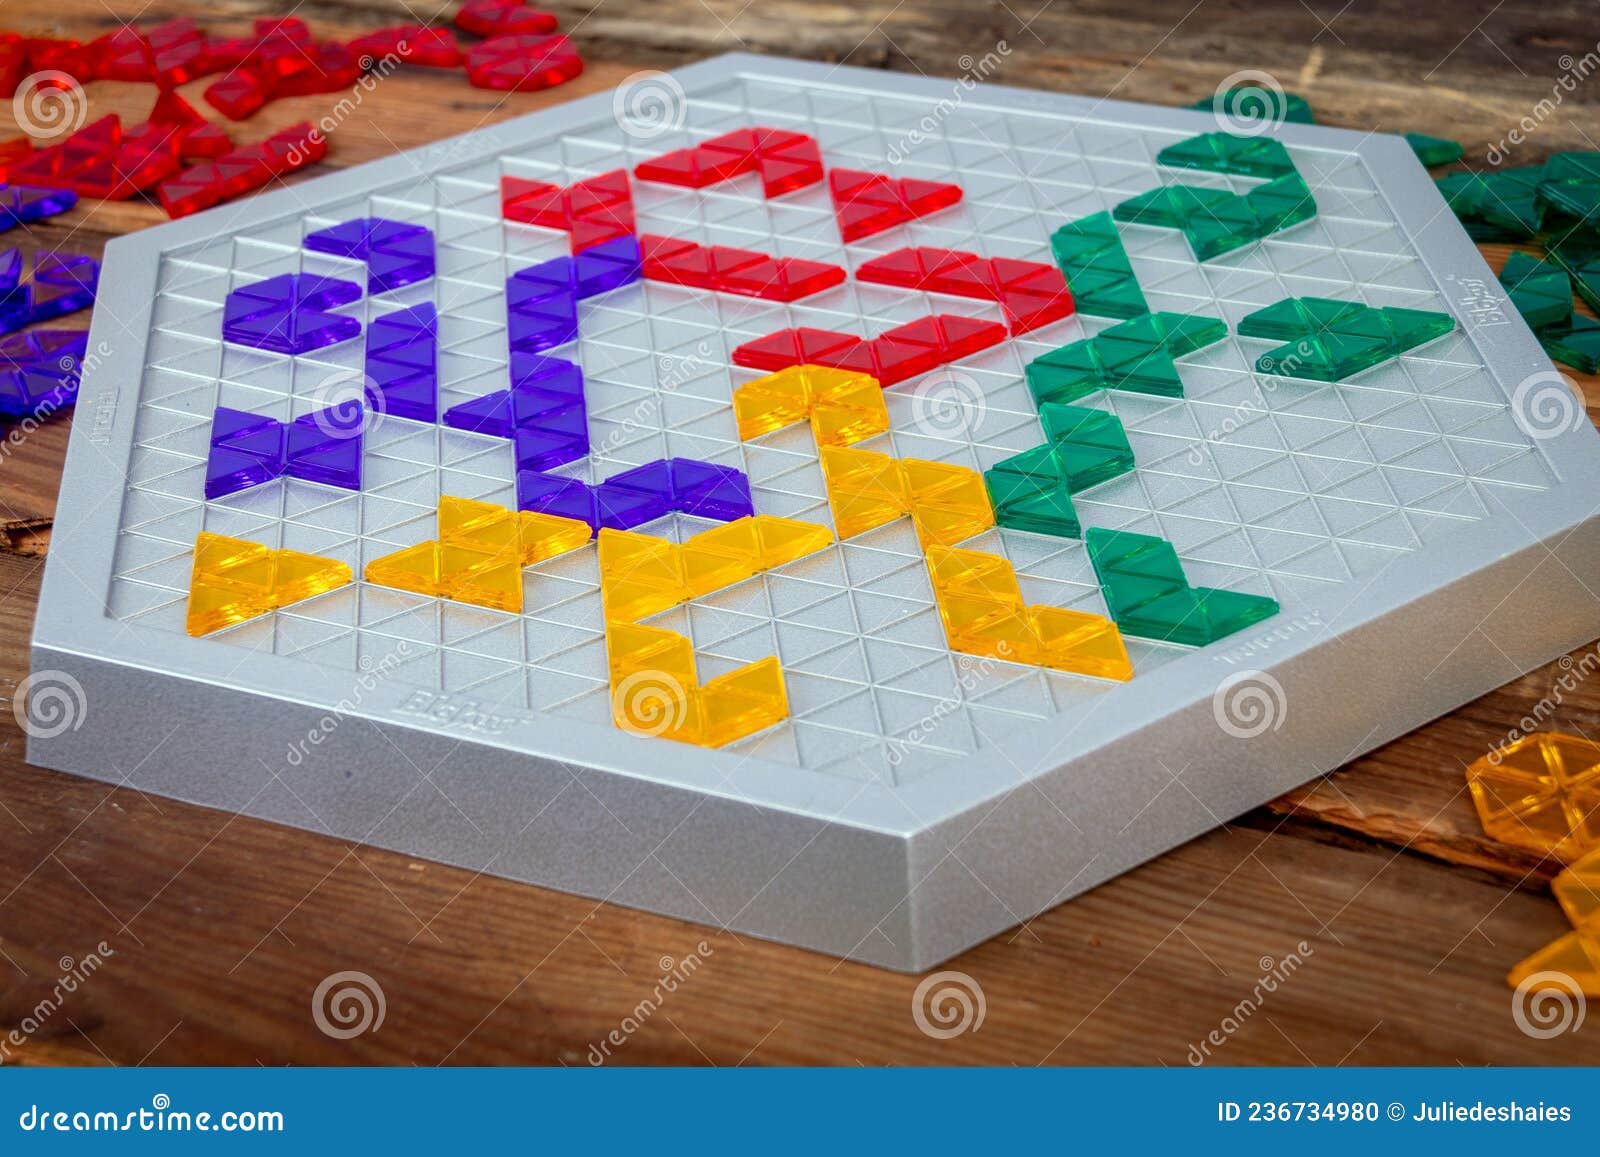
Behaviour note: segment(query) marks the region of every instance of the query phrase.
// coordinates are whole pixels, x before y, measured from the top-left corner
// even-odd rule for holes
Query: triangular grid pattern
[[[353,567],[431,537],[440,494],[513,504],[512,453],[507,440],[384,416],[367,433],[364,488],[354,495],[290,478],[202,504],[209,415],[220,404],[290,420],[360,383],[362,340],[292,359],[220,343],[221,306],[230,289],[286,272],[361,279],[361,263],[305,250],[304,234],[362,215],[426,225],[436,238],[437,277],[343,308],[362,320],[426,301],[438,307],[440,410],[507,386],[506,276],[569,251],[565,234],[504,220],[498,186],[506,175],[569,185],[753,123],[806,132],[819,142],[826,164],[961,184],[962,203],[846,246],[823,184],[767,200],[753,175],[698,190],[634,181],[639,231],[855,267],[899,247],[926,246],[1049,263],[1053,230],[1165,182],[1245,190],[1255,181],[1157,165],[1155,156],[1183,134],[963,103],[928,131],[919,102],[747,78],[690,97],[681,129],[637,140],[609,119],[551,139],[167,254],[161,265],[109,610],[115,618],[181,632],[192,542],[201,529],[340,559]],[[1114,391],[1081,400],[1122,420],[1138,468],[1074,497],[1083,524],[1162,536],[1174,544],[1193,583],[1273,595],[1286,608],[1365,575],[1553,478],[1540,452],[1513,420],[1506,396],[1462,332],[1335,385],[1254,374],[1264,343],[1231,334],[1243,315],[1295,295],[1450,312],[1357,156],[1325,150],[1292,149],[1320,209],[1314,220],[1202,264],[1174,231],[1126,224],[1119,231],[1150,308],[1224,319],[1231,336],[1178,362],[1186,396],[1176,400]],[[774,653],[787,677],[791,719],[730,748],[738,754],[825,774],[893,782],[951,772],[1015,727],[1092,709],[1116,684],[952,653],[946,644],[919,545],[905,519],[656,617],[692,639],[703,679]],[[580,303],[580,341],[557,352],[583,365],[592,455],[556,472],[593,481],[664,456],[688,456],[745,470],[758,512],[830,523],[815,444],[804,425],[741,443],[729,404],[733,388],[758,375],[730,366],[733,347],[785,327],[812,326],[867,335],[934,312],[1002,319],[994,304],[860,283],[854,280],[788,305],[644,281]],[[214,636],[241,654],[272,653],[351,671],[379,663],[408,681],[473,697],[487,710],[540,710],[600,727],[611,727],[596,559],[592,545],[526,569],[525,613],[516,616],[357,583]],[[1043,438],[1022,368],[1040,354],[1103,330],[1115,320],[1080,313],[885,391],[892,428],[861,448],[985,469]],[[1107,613],[1082,542],[999,529],[967,543],[1011,561],[1027,601]],[[1186,656],[1187,649],[1128,638],[1136,676]],[[642,529],[680,539],[708,525],[675,515]]]

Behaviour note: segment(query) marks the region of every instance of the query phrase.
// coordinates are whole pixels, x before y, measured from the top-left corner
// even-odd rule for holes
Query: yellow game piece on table
[[[1600,849],[1590,853],[1559,874],[1553,882],[1552,889],[1559,903],[1574,926],[1581,927],[1591,923],[1600,924]]]
[[[902,470],[914,526],[924,547],[934,544],[951,547],[994,527],[995,521],[983,475],[976,471],[954,464],[908,459],[902,462]]]
[[[935,600],[952,650],[1118,681],[1130,680],[1133,673],[1120,632],[1112,621],[1102,616],[1063,608],[1024,605],[1013,567],[1004,559],[982,552],[952,549],[935,544],[927,546],[927,559]]]
[[[824,548],[833,538],[825,526],[767,515],[748,516],[701,532],[680,545],[656,536],[604,528],[598,537],[602,600],[607,620],[632,623],[687,600],[707,595]]]
[[[351,568],[343,562],[285,549],[273,549],[251,542],[203,532],[196,539],[186,622],[187,634],[201,636],[348,584],[352,578]]]
[[[818,446],[845,446],[888,431],[889,417],[878,381],[865,373],[805,364],[781,370],[738,387],[733,393],[733,403],[740,439],[748,440],[810,418]]]
[[[363,579],[376,584],[509,612],[521,612],[523,605],[523,567],[587,544],[592,534],[587,522],[540,513],[517,511],[486,502],[441,495],[437,511],[438,538],[374,559],[364,570]]]
[[[1529,735],[1476,761],[1466,769],[1469,786],[1485,832],[1497,840],[1573,861],[1600,845],[1600,744],[1560,733],[1546,732]]]
[[[1534,989],[1547,988],[1555,991],[1575,989],[1588,996],[1600,996],[1600,937],[1590,928],[1567,933],[1517,964],[1507,976],[1507,983],[1515,989],[1529,983]]]
[[[635,734],[712,747],[738,740],[787,718],[788,707],[781,669],[776,658],[769,656],[699,685],[690,640],[664,628],[613,622],[606,629],[613,720],[618,727]]]
[[[884,525],[909,513],[910,507],[899,462],[885,454],[849,448],[825,447],[819,455],[837,535],[842,540]]]

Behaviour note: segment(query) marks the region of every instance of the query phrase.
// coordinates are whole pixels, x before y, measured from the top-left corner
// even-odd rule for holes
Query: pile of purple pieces
[[[87,346],[87,334],[83,331],[36,330],[0,340],[0,419],[10,421],[39,420],[60,409],[75,404],[82,366]]]
[[[56,318],[85,308],[93,303],[98,283],[99,263],[87,256],[46,253],[33,255],[31,280],[24,281],[25,260],[21,250],[11,249],[0,254],[0,334],[13,332],[27,325]]]

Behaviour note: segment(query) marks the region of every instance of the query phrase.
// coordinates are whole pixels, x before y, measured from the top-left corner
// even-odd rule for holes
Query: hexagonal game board
[[[1228,126],[1214,115],[734,55],[629,83],[658,86],[665,116],[630,117],[637,89],[585,99],[114,241],[107,253],[34,643],[34,669],[82,686],[77,726],[33,729],[32,762],[404,852],[902,969],[925,968],[1344,762],[1595,636],[1597,436],[1403,140],[1299,124]]]

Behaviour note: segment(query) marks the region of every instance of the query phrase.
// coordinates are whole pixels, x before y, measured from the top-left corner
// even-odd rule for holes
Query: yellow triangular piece
[[[344,562],[285,549],[276,550],[251,542],[203,532],[196,539],[185,631],[197,637],[350,583],[353,572]]]
[[[1122,636],[1115,623],[1103,616],[1050,606],[1032,606],[1029,610],[1034,636],[1038,639],[1041,655],[1039,662],[1054,669],[1120,681],[1132,679],[1133,671]]]
[[[803,521],[759,514],[754,518],[759,542],[759,564],[762,569],[771,569],[820,551],[832,543],[834,537],[825,526]]]
[[[367,564],[363,576],[365,580],[375,584],[437,597],[442,596],[443,548],[439,542],[427,541],[375,559]]]
[[[1577,931],[1563,936],[1517,964],[1507,976],[1508,983],[1515,988],[1530,983],[1534,988],[1549,987],[1557,992],[1566,987],[1569,993],[1573,984],[1587,996],[1600,997],[1600,939],[1587,932]],[[1562,977],[1571,979],[1572,985],[1566,984]]]

